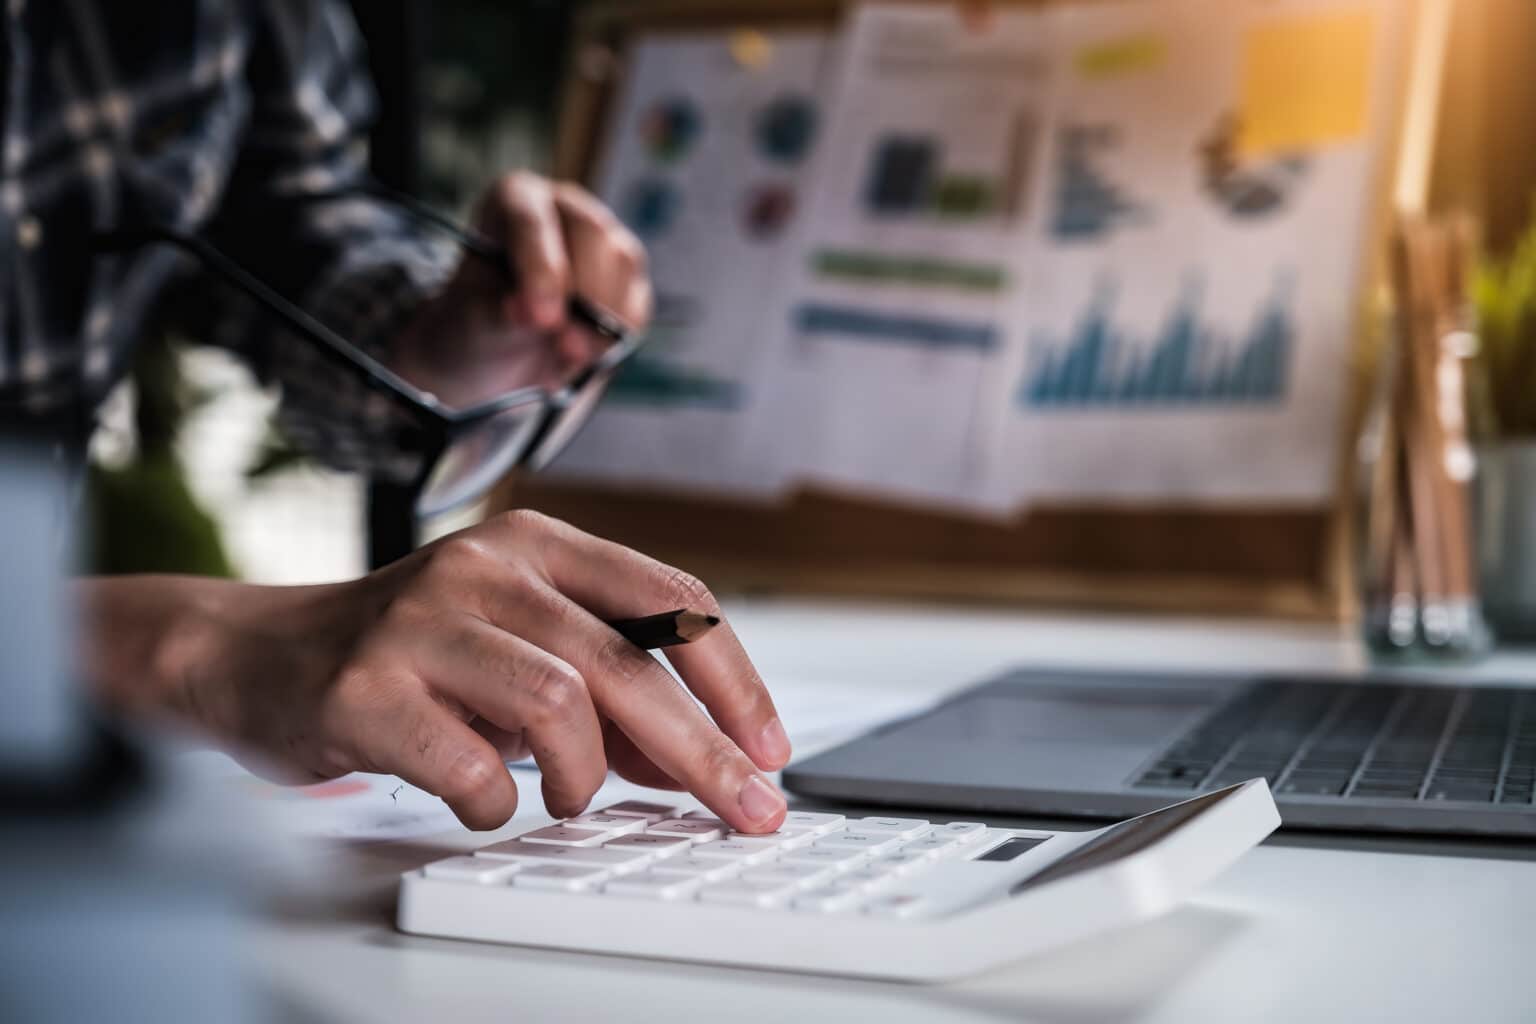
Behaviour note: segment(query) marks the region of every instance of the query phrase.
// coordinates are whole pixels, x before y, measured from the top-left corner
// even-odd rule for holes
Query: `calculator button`
[[[518,837],[527,842],[565,846],[588,847],[597,846],[612,838],[610,834],[603,831],[570,827],[562,825],[553,825],[530,832]]]
[[[482,884],[493,884],[505,880],[522,867],[519,862],[486,860],[469,856],[457,856],[426,865],[423,869],[424,875],[434,879]]]
[[[978,840],[982,838],[988,829],[983,823],[969,822],[952,822],[935,827],[935,835],[944,837],[959,838],[969,840]]]
[[[841,828],[846,820],[845,816],[838,814],[832,814],[792,811],[787,813],[783,823],[785,828],[801,828],[808,829],[817,834],[825,834]]]
[[[625,801],[602,809],[599,813],[616,816],[641,818],[651,823],[672,819],[678,817],[678,810],[675,806],[639,801]]]
[[[683,836],[640,834],[632,834],[618,837],[607,842],[601,849],[609,851],[636,852],[649,853],[656,856],[669,856],[688,849],[692,844],[692,840]]]
[[[691,855],[682,855],[656,861],[649,869],[653,874],[700,878],[706,881],[719,881],[733,876],[743,867],[739,862],[731,860],[699,858]]]
[[[654,871],[645,871],[612,880],[605,885],[603,890],[606,895],[636,897],[665,900],[688,899],[706,881],[701,878],[662,874]]]
[[[788,886],[807,887],[818,884],[834,875],[835,869],[824,865],[808,864],[795,864],[779,862],[760,867],[749,867],[741,876],[744,881],[777,883]]]
[[[847,825],[847,831],[851,833],[868,833],[899,837],[903,839],[917,839],[931,831],[931,824],[925,820],[890,818],[866,818],[850,820]]]
[[[701,902],[762,907],[771,907],[782,903],[796,892],[796,885],[775,881],[761,881],[753,882],[740,879],[709,885],[699,890],[698,898]]]
[[[767,844],[753,843],[739,839],[724,839],[704,843],[692,849],[694,856],[701,858],[730,860],[742,863],[760,863],[774,858],[779,852],[776,844]]]
[[[859,887],[833,884],[804,893],[795,898],[792,904],[794,910],[816,912],[836,912],[850,909],[864,902],[866,898]]]
[[[929,858],[960,848],[960,840],[956,838],[946,838],[936,835],[931,836],[905,844],[900,849],[900,855],[906,855],[921,858]]]
[[[878,834],[844,832],[819,839],[813,844],[812,849],[856,849],[862,852],[872,854],[884,852],[894,852],[901,842],[898,837]]]
[[[814,846],[808,849],[787,852],[780,863],[789,864],[809,864],[843,870],[862,865],[868,856],[862,850],[843,848],[826,848]]]
[[[519,888],[580,892],[588,889],[606,880],[610,873],[600,868],[586,865],[547,864],[531,866],[513,875],[513,885]]]
[[[868,869],[882,872],[892,876],[907,874],[928,864],[929,857],[921,853],[913,853],[904,848],[900,852],[876,858],[867,865]]]
[[[721,838],[728,827],[718,820],[710,819],[673,819],[650,825],[645,834],[678,836],[690,839],[695,842],[702,842]]]
[[[781,849],[789,849],[810,845],[818,836],[814,831],[800,828],[783,828],[771,833],[752,833],[730,832],[724,838],[731,840],[738,840],[761,845],[771,844]]]
[[[644,818],[611,815],[601,812],[595,812],[570,819],[564,823],[572,827],[602,831],[611,837],[645,830],[647,822]]]
[[[564,863],[592,865],[619,872],[637,871],[655,857],[654,853],[644,850],[616,850],[605,847],[596,848],[564,846],[524,842],[520,840],[509,840],[476,851],[475,856],[489,859],[544,862],[556,861]]]

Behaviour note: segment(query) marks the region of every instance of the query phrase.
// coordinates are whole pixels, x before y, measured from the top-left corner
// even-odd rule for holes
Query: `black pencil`
[[[720,623],[719,617],[686,609],[673,611],[639,618],[607,621],[608,625],[640,648],[649,650],[689,643],[706,633]]]

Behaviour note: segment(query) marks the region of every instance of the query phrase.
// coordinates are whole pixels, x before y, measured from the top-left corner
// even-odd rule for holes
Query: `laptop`
[[[933,708],[790,766],[782,775],[787,788],[806,796],[875,805],[952,809],[974,813],[1123,818],[1259,776],[1269,781],[1285,826],[1320,829],[1536,837],[1536,690],[1511,685],[1453,686],[1366,675],[1338,676],[1132,674],[1023,668],[968,690]]]

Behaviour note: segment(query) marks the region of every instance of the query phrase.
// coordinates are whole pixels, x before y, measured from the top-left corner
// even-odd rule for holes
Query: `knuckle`
[[[615,260],[624,271],[636,276],[646,271],[649,257],[644,245],[627,229],[619,228],[610,240]]]
[[[541,535],[551,532],[555,521],[546,515],[531,509],[521,508],[500,513],[494,521],[499,527],[509,532],[520,535]]]
[[[538,175],[525,171],[514,171],[502,175],[497,181],[496,190],[500,198],[509,211],[518,211],[527,212],[530,206],[547,197],[549,190],[547,182]]]
[[[355,658],[346,662],[335,672],[332,690],[332,703],[336,705],[347,715],[370,711],[384,696],[387,688],[379,672],[366,660]]]
[[[453,581],[477,575],[493,560],[483,543],[469,535],[461,534],[442,541],[427,554],[424,570],[428,576]]]
[[[595,661],[604,675],[625,683],[631,683],[655,663],[651,656],[641,651],[627,639],[618,633],[614,633],[603,641],[596,655]]]
[[[534,661],[524,677],[524,688],[529,704],[530,725],[547,725],[569,721],[578,715],[583,704],[587,699],[584,680],[573,668],[552,657],[541,657]]]
[[[716,600],[706,585],[697,577],[683,570],[667,566],[662,566],[657,570],[661,578],[659,590],[668,607],[697,608],[712,612],[718,608]]]
[[[444,766],[440,785],[442,792],[438,795],[452,801],[471,801],[491,791],[497,781],[498,773],[505,774],[505,768],[494,759],[473,750],[462,750],[453,754]]]
[[[738,747],[722,734],[717,734],[705,749],[699,763],[706,778],[720,780],[727,780],[741,774],[743,756]]]

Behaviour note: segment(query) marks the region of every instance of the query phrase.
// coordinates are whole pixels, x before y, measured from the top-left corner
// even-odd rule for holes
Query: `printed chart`
[[[1286,378],[1295,340],[1295,323],[1288,305],[1291,288],[1283,284],[1244,337],[1228,337],[1201,320],[1203,288],[1191,285],[1162,330],[1153,339],[1140,339],[1117,330],[1110,317],[1113,289],[1105,288],[1066,345],[1045,347],[1046,353],[1020,390],[1019,402],[1035,409],[1079,409],[1098,406],[1186,406],[1207,403],[1273,403],[1284,399]]]
[[[609,133],[599,192],[648,244],[659,299],[652,339],[559,469],[574,475],[772,500],[801,485],[985,516],[1012,516],[1032,502],[1317,504],[1332,499],[1372,193],[1390,140],[1390,94],[1407,26],[1393,0],[1103,0],[1089,4],[1002,6],[977,20],[946,4],[858,4],[835,32],[754,34],[749,47],[729,33],[647,34],[634,48]]]
[[[786,245],[803,210],[802,184],[822,130],[816,96],[829,39],[825,32],[789,31],[728,36],[693,33],[647,35],[635,46],[614,114],[597,191],[647,246],[657,306],[645,346],[618,375],[599,413],[554,469],[557,474],[687,488],[774,494],[779,482],[740,459],[738,439],[772,369],[763,366],[757,337],[785,266]]]

